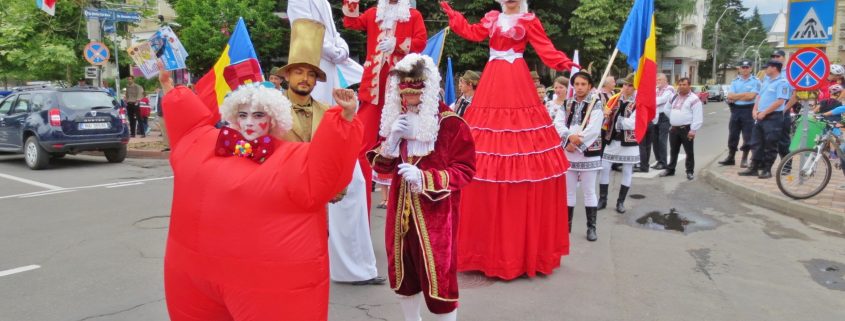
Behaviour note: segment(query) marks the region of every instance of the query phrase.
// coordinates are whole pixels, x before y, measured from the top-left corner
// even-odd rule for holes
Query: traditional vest
[[[611,114],[605,121],[606,129],[607,130],[604,137],[608,143],[613,140],[621,141],[621,146],[638,146],[634,130],[620,130],[616,128],[616,124],[621,117],[629,118],[636,109],[636,105],[634,101],[623,101],[620,95],[619,98],[612,101],[612,105],[610,106]]]
[[[584,119],[589,118],[587,111],[590,102],[586,99],[580,103],[575,100],[576,99],[566,100],[564,104],[566,113],[567,127],[571,128],[573,124],[579,125],[584,122]],[[584,156],[589,157],[602,156],[602,139],[598,138],[584,151]]]
[[[457,103],[456,104],[455,112],[456,112],[458,116],[463,117],[466,111],[468,106],[470,105],[472,101],[472,97],[468,98],[470,99],[465,98],[465,96],[461,96]]]

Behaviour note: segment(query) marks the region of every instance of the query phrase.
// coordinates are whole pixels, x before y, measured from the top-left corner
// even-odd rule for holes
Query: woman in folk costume
[[[352,90],[336,90],[334,97],[340,106],[328,110],[311,143],[294,143],[282,141],[292,125],[291,104],[271,83],[255,83],[241,86],[226,97],[220,108],[220,114],[232,127],[215,128],[217,113],[206,106],[195,93],[185,87],[174,88],[168,73],[162,70],[160,80],[165,93],[163,105],[168,115],[167,127],[173,151],[170,160],[174,175],[173,205],[164,266],[165,290],[170,320],[326,320],[328,316],[329,274],[326,231],[326,204],[350,182],[363,130],[362,124],[355,118],[356,98]]]
[[[373,173],[366,160],[365,153],[377,143],[386,84],[389,72],[397,62],[410,53],[420,53],[426,48],[427,34],[423,17],[420,12],[411,7],[409,0],[379,0],[376,6],[360,12],[360,0],[343,0],[343,24],[346,28],[365,32],[367,41],[366,61],[359,91],[361,103],[357,114],[366,127],[360,157],[361,164],[368,187],[373,180]],[[368,203],[370,197],[367,192]],[[383,180],[389,178],[379,177]]]
[[[597,238],[596,231],[597,210],[598,200],[596,196],[596,179],[602,168],[602,150],[601,129],[604,119],[603,106],[600,99],[596,99],[592,110],[588,112],[589,106],[595,94],[591,94],[593,87],[593,82],[588,73],[580,72],[572,75],[571,85],[574,89],[574,97],[563,102],[564,108],[558,109],[554,122],[556,128],[561,137],[570,167],[566,175],[569,228],[570,234],[577,196],[576,191],[580,184],[584,197],[587,222],[587,239],[594,242]]]
[[[452,32],[468,40],[478,42],[490,38],[490,60],[484,70],[471,107],[464,116],[471,129],[477,146],[476,156],[478,169],[474,182],[464,190],[460,231],[459,271],[479,270],[489,276],[510,280],[525,274],[534,277],[537,272],[549,274],[560,265],[560,258],[569,253],[565,199],[560,197],[566,193],[565,174],[569,164],[563,153],[560,137],[555,130],[548,112],[538,96],[527,65],[522,56],[529,42],[546,65],[558,71],[568,70],[575,65],[565,54],[555,49],[535,15],[528,12],[525,0],[502,0],[503,13],[491,10],[479,23],[470,25],[461,13],[454,10],[445,1],[440,4],[449,18]]]
[[[388,270],[391,287],[400,297],[400,302],[406,321],[419,321],[423,297],[430,311],[437,315],[437,320],[456,320],[458,303],[457,265],[457,231],[462,188],[471,182],[475,171],[475,150],[470,130],[466,123],[438,99],[441,78],[431,58],[417,54],[410,54],[396,64],[389,81],[380,131],[382,142],[376,149],[366,154],[376,172],[393,174],[386,223],[385,244],[388,257]]]
[[[603,166],[600,181],[600,187],[598,209],[604,209],[607,205],[608,190],[610,175],[611,164],[622,164],[622,180],[616,206],[616,211],[621,214],[626,212],[624,203],[631,185],[634,165],[640,163],[639,146],[635,135],[636,113],[635,97],[636,93],[633,83],[635,74],[631,74],[624,79],[621,93],[611,98],[605,110],[605,120],[604,124],[605,134],[604,140],[606,145],[603,156]]]

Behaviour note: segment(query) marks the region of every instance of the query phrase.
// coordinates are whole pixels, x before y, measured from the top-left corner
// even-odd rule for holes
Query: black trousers
[[[741,106],[731,105],[731,116],[729,124],[728,150],[734,153],[738,150],[745,152],[751,150],[751,139],[755,121],[754,121],[752,113],[753,106]],[[742,146],[739,148],[739,143],[740,135],[741,135],[743,142]]]
[[[651,145],[654,143],[653,138],[653,132],[656,131],[656,125],[650,123],[644,136],[642,140],[639,144],[640,168],[645,170],[649,169],[650,163]]]
[[[753,159],[758,169],[766,170],[770,170],[778,156],[780,146],[783,133],[783,114],[776,112],[769,115],[764,119],[756,122],[753,133],[755,144],[755,148],[753,152]]]
[[[654,125],[654,130],[651,131],[651,139],[653,151],[657,162],[664,165],[668,164],[668,141],[670,129],[671,127],[669,117],[662,113],[659,113],[657,125]]]
[[[144,134],[141,122],[141,118],[140,108],[138,103],[133,103],[127,102],[127,116],[130,128],[130,132],[129,132],[132,136],[136,135],[136,128],[139,129],[137,134]]]
[[[778,151],[779,155],[783,158],[790,152],[789,147],[790,149],[792,134],[792,115],[787,112],[783,112],[782,135],[779,140]]]
[[[694,159],[694,140],[689,139],[688,135],[690,131],[690,125],[684,126],[674,126],[670,128],[669,140],[670,142],[670,162],[667,166],[667,169],[670,173],[675,171],[681,146],[683,147],[686,154],[685,167],[687,173],[694,173],[695,160]]]

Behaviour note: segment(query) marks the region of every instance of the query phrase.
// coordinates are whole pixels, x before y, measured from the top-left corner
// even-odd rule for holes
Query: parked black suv
[[[114,163],[122,162],[126,158],[129,135],[125,112],[112,95],[103,89],[83,87],[63,88],[38,87],[18,89],[10,95],[0,99],[0,151],[23,153],[27,165],[32,169],[44,169],[49,165],[50,159],[86,151],[103,151],[108,161]]]

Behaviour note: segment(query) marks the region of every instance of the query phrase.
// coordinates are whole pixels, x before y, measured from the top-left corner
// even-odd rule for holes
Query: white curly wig
[[[376,17],[376,22],[381,23],[389,20],[393,22],[406,22],[410,20],[410,10],[411,6],[409,0],[398,0],[397,4],[390,5],[388,0],[379,0],[377,4]]]
[[[440,100],[439,96],[441,77],[435,64],[430,57],[416,53],[412,53],[407,55],[395,65],[389,77],[386,89],[386,98],[382,114],[380,130],[380,136],[387,138],[390,133],[392,125],[402,113],[402,100],[400,95],[399,84],[401,75],[398,73],[410,73],[415,66],[422,62],[424,66],[423,77],[425,86],[422,91],[421,100],[418,113],[420,118],[418,125],[414,132],[414,146],[409,145],[409,156],[424,156],[429,154],[434,147],[439,130],[439,106]]]
[[[222,119],[228,122],[233,129],[240,131],[238,123],[238,112],[240,107],[245,106],[255,107],[266,112],[271,119],[271,124],[270,135],[278,139],[282,139],[285,134],[292,128],[292,123],[291,104],[281,91],[271,88],[266,87],[260,83],[255,83],[241,86],[226,97],[219,109]]]

